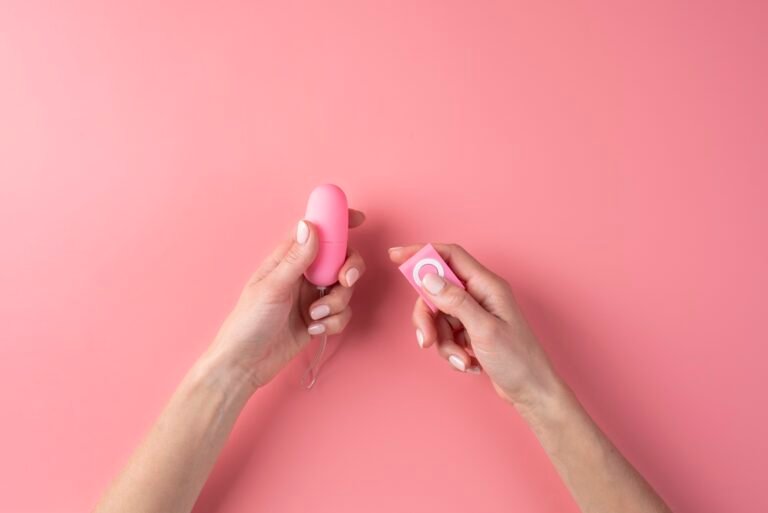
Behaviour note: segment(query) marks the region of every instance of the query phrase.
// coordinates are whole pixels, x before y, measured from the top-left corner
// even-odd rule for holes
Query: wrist
[[[187,377],[198,386],[223,395],[231,400],[233,404],[245,404],[250,397],[257,389],[251,372],[233,358],[219,352],[209,350],[198,359]]]
[[[546,379],[541,381],[531,392],[511,403],[531,428],[535,431],[558,425],[566,416],[574,397],[568,385],[552,372]]]

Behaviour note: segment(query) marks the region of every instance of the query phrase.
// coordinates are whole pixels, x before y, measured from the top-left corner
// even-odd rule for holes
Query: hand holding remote
[[[460,371],[484,371],[490,378],[499,395],[513,404],[533,431],[583,512],[632,510],[652,513],[668,513],[669,509],[653,489],[621,454],[590,417],[566,384],[558,377],[519,309],[508,284],[483,266],[459,246],[435,244],[434,248],[465,286],[466,290],[433,272],[418,277],[423,293],[438,310],[434,315],[422,296],[417,300],[413,313],[413,321],[417,329],[417,338],[422,348],[436,344],[440,354]],[[396,263],[402,264],[422,249],[422,245],[389,249],[390,258]]]
[[[531,404],[541,399],[557,387],[558,380],[545,354],[518,307],[508,284],[482,265],[460,246],[452,244],[434,244],[434,248],[466,286],[466,290],[433,273],[423,275],[420,285],[424,294],[439,309],[435,315],[422,297],[416,301],[412,319],[417,331],[416,335],[421,348],[436,345],[440,355],[445,358],[459,371],[487,373],[500,396],[519,406]],[[389,250],[390,259],[397,264],[401,264],[423,249],[423,244],[393,248]]]

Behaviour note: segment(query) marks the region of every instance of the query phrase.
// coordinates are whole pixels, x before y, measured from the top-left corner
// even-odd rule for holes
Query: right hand
[[[359,253],[352,249],[348,251],[347,258],[338,273],[338,282],[329,287],[327,295],[318,298],[317,287],[305,279],[304,274],[315,258],[320,244],[317,228],[307,221],[301,220],[293,237],[286,238],[261,265],[246,285],[237,304],[222,326],[208,354],[228,368],[247,377],[253,391],[271,380],[309,341],[311,336],[323,333],[331,335],[341,332],[345,328],[351,317],[350,301],[357,281],[365,272],[365,264]],[[363,212],[349,209],[349,228],[355,228],[364,222]]]
[[[422,287],[438,310],[436,316],[421,298],[416,301],[412,318],[417,331],[417,339],[422,349],[436,344],[439,355],[446,359],[459,371],[484,372],[489,376],[498,394],[517,406],[533,406],[556,389],[559,381],[548,359],[517,305],[508,283],[482,265],[460,246],[453,244],[432,244],[437,251],[466,286],[466,291],[433,274],[423,276]],[[399,266],[424,246],[411,245],[389,249],[389,258]]]

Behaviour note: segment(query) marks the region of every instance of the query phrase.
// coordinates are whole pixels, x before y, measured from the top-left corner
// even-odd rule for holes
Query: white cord
[[[320,339],[320,345],[318,350],[310,364],[304,372],[300,380],[300,384],[307,390],[311,389],[317,381],[321,365],[321,361],[327,346],[327,333],[323,333],[319,335]],[[318,287],[319,292],[321,297],[325,296],[326,292],[326,287]]]

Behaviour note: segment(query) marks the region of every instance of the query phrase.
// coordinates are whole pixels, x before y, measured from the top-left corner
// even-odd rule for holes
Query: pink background
[[[353,303],[355,318],[312,393],[299,390],[295,366],[249,403],[196,511],[577,511],[532,434],[494,395],[484,378],[460,375],[432,353],[419,351],[409,317],[414,292],[385,257],[385,247],[413,241],[458,241],[509,279],[557,366],[613,440],[679,512],[762,511],[768,510],[766,415],[768,380],[767,236],[768,16],[765,2],[594,1],[444,2],[84,2],[6,0],[0,4],[0,321],[0,408],[0,510],[19,512],[87,511],[143,435],[188,367],[210,341],[255,264],[301,216],[307,194],[314,184],[330,180],[344,186],[353,205],[366,211],[370,221],[352,237],[370,265]]]

